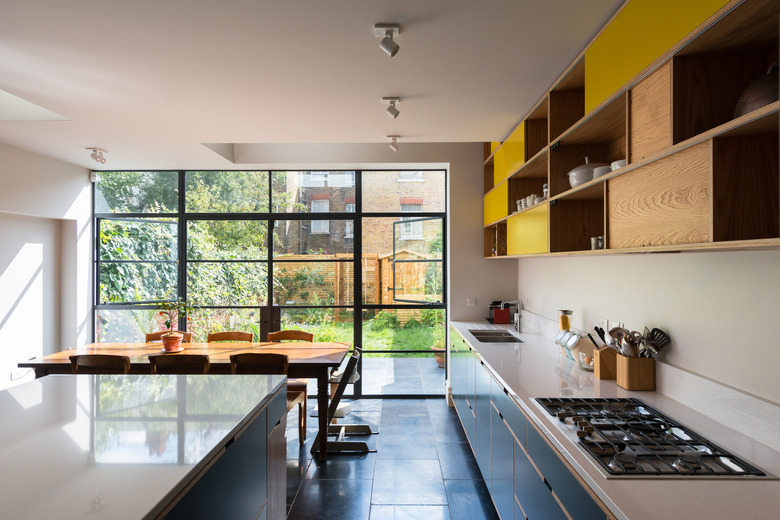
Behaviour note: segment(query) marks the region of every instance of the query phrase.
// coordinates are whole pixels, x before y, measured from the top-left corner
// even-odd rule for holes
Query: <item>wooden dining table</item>
[[[209,374],[231,374],[230,355],[248,352],[258,352],[282,354],[289,356],[288,377],[295,378],[315,378],[317,382],[317,401],[319,437],[319,447],[312,450],[318,452],[321,460],[327,459],[327,433],[328,427],[327,416],[329,400],[329,385],[330,369],[340,366],[350,347],[347,343],[331,342],[245,343],[228,342],[224,343],[182,343],[183,353],[208,355],[210,363]],[[49,355],[18,363],[19,368],[32,368],[37,378],[50,374],[71,374],[70,356],[84,354],[108,354],[129,356],[131,364],[130,374],[150,374],[149,356],[163,353],[160,343],[93,343],[83,347],[68,349]]]

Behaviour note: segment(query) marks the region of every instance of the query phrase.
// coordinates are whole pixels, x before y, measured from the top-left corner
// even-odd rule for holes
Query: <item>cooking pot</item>
[[[567,174],[569,178],[569,182],[572,188],[574,188],[593,179],[594,177],[593,172],[594,168],[603,167],[605,166],[610,167],[605,163],[598,162],[592,163],[589,161],[589,157],[585,157],[585,163],[573,169]]]
[[[733,115],[734,118],[739,117],[778,100],[779,89],[778,86],[778,62],[771,65],[765,75],[752,82],[741,94],[735,108]]]

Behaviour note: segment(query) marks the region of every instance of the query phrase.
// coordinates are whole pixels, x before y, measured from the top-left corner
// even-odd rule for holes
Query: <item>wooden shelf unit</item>
[[[780,46],[780,5],[774,0],[732,1],[588,114],[584,114],[586,50],[544,96],[514,131],[524,127],[526,161],[507,177],[509,214],[486,229],[485,256],[490,256],[495,243],[498,257],[518,258],[523,256],[780,248],[780,102],[775,102],[735,118],[734,109],[742,91],[777,59]],[[627,166],[571,189],[567,172],[586,161],[608,163],[627,158]],[[540,195],[543,183],[549,184],[549,198],[543,203],[547,219],[548,244],[545,252],[540,239],[540,204],[517,213],[515,201],[532,193]],[[590,237],[604,235],[606,250],[591,251]],[[521,234],[530,229],[527,239]]]

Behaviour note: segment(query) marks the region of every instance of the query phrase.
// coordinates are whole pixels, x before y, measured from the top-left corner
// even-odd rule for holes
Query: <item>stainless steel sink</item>
[[[494,343],[520,343],[521,341],[509,332],[500,330],[493,330],[478,329],[469,331],[479,342]]]

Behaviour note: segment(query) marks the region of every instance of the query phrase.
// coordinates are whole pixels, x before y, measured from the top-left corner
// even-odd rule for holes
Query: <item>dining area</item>
[[[312,452],[321,460],[327,460],[328,444],[328,414],[332,383],[334,389],[339,381],[330,374],[340,367],[347,357],[350,347],[346,342],[315,342],[312,333],[295,330],[269,332],[267,342],[255,342],[252,333],[237,331],[210,332],[206,342],[190,342],[191,335],[185,332],[179,347],[169,350],[162,344],[159,332],[147,334],[144,342],[92,343],[79,348],[68,349],[18,363],[19,368],[33,369],[36,379],[53,374],[194,374],[217,375],[246,374],[287,376],[287,411],[297,407],[299,444],[303,446],[305,439],[309,379],[316,380],[317,437],[312,445]]]

